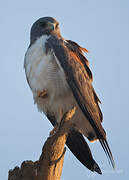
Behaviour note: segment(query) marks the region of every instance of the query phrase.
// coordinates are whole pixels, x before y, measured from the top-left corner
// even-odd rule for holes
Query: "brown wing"
[[[88,50],[79,46],[78,44],[70,40],[65,41],[69,43],[66,44],[70,51],[72,51],[74,53],[74,57],[76,53],[77,59],[79,59],[82,65],[82,67],[83,65],[86,71],[89,76],[89,80],[91,79],[92,82],[93,80],[93,78],[91,70],[89,68],[89,63],[87,59],[84,55],[83,52],[88,53]],[[94,101],[96,104],[97,110],[99,114],[100,118],[99,118],[102,123],[103,117],[101,110],[99,106],[99,102],[100,104],[101,102],[98,97],[93,87],[92,88],[92,92],[94,96]]]
[[[105,152],[109,158],[111,162],[113,167],[114,167],[114,161],[108,144],[106,138],[106,134],[101,124],[102,118],[102,113],[100,113],[100,109],[98,105],[98,99],[92,86],[92,74],[88,66],[88,62],[84,57],[81,49],[79,45],[78,51],[75,52],[74,48],[77,49],[77,43],[76,45],[71,45],[68,41],[64,41],[63,39],[59,39],[55,36],[51,36],[46,44],[46,47],[52,49],[57,59],[58,63],[64,72],[66,77],[67,82],[72,91],[75,98],[83,113],[88,120],[95,132]]]

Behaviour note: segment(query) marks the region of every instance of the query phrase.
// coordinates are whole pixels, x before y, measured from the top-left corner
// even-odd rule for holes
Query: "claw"
[[[37,96],[42,98],[46,98],[48,95],[48,94],[47,90],[45,90],[37,92]]]

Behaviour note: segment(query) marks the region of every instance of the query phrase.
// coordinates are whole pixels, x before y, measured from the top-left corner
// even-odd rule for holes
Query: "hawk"
[[[61,35],[59,27],[59,22],[51,17],[44,17],[37,20],[32,26],[30,34],[30,44],[25,55],[24,64],[25,72],[28,83],[32,91],[33,95],[34,101],[37,105],[39,111],[44,113],[55,127],[60,123],[62,115],[73,107],[75,106],[76,110],[75,114],[71,120],[74,125],[71,131],[68,135],[66,144],[83,165],[84,165],[89,169],[97,172],[101,175],[101,170],[93,158],[90,150],[88,145],[83,136],[84,135],[91,142],[98,140],[101,144],[110,162],[114,169],[115,165],[114,160],[106,138],[106,133],[102,126],[102,122],[103,116],[99,106],[100,101],[92,85],[93,78],[92,73],[89,67],[89,63],[87,59],[83,54],[89,52],[80,46],[76,42],[69,40],[65,40]]]

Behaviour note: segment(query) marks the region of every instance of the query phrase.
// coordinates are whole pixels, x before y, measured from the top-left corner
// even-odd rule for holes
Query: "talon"
[[[45,90],[37,92],[37,96],[40,97],[45,98],[49,95],[48,94],[47,90]]]

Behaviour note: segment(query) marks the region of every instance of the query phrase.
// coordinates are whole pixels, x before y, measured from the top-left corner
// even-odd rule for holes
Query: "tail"
[[[98,165],[93,158],[92,153],[91,155],[91,151],[89,147],[82,134],[75,130],[73,130],[69,133],[66,143],[67,145],[71,151],[80,162],[86,167],[90,170],[94,172],[94,171],[100,174],[102,174],[102,173]]]

